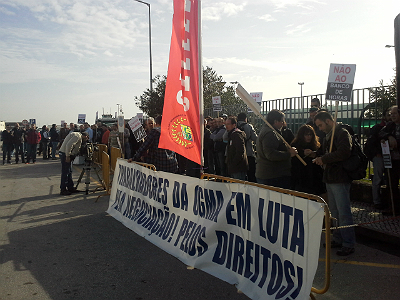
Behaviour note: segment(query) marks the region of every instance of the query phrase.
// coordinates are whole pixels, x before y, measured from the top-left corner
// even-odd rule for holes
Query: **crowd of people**
[[[61,194],[66,195],[76,192],[73,186],[71,172],[71,159],[76,155],[82,143],[93,142],[123,149],[128,162],[137,161],[153,164],[157,170],[198,177],[202,168],[207,173],[219,175],[322,196],[328,200],[332,216],[338,220],[338,225],[344,227],[334,232],[331,248],[339,247],[337,254],[345,256],[354,252],[355,238],[354,228],[345,226],[353,224],[350,202],[350,189],[352,180],[343,166],[343,162],[350,157],[352,146],[352,132],[336,122],[329,112],[321,108],[319,100],[315,98],[311,103],[309,120],[294,133],[286,126],[284,113],[278,110],[272,110],[266,115],[268,124],[264,124],[257,135],[252,124],[248,123],[246,112],[236,116],[206,117],[204,125],[204,146],[203,150],[204,166],[199,166],[172,151],[158,147],[161,130],[162,117],[148,118],[143,123],[147,136],[143,141],[137,142],[129,126],[125,127],[123,137],[119,134],[117,123],[110,127],[100,123],[91,126],[87,123],[78,126],[71,123],[68,129],[66,122],[58,132],[54,123],[50,130],[44,125],[41,131],[37,131],[34,125],[21,128],[18,123],[12,130],[9,125],[2,133],[3,147],[3,164],[11,162],[11,152],[15,151],[15,162],[18,163],[20,156],[23,163],[35,163],[38,144],[44,159],[56,159],[57,148],[62,163]],[[397,105],[387,110],[381,123],[373,127],[365,149],[374,167],[373,190],[373,200],[376,208],[389,208],[388,213],[400,214],[400,197],[398,188],[400,171],[400,117]],[[388,202],[382,200],[380,194],[380,187],[383,183],[385,170],[389,172],[394,202],[394,213]],[[380,143],[385,140],[389,141],[393,168],[384,169]]]

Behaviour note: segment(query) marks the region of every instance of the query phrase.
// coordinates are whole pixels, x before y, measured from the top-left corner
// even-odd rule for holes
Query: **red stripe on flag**
[[[201,139],[200,109],[199,102],[200,95],[199,86],[199,46],[200,42],[199,39],[198,0],[174,0],[174,11],[169,63],[164,102],[163,114],[159,147],[171,150],[201,165],[202,152]]]

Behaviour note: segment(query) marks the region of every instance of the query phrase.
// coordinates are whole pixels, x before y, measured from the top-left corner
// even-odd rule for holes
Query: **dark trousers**
[[[66,162],[66,157],[65,153],[61,152],[59,152],[59,156],[61,160],[62,169],[61,172],[61,180],[60,187],[61,191],[69,190],[73,190],[74,186],[72,178],[72,161],[68,162]]]
[[[3,164],[6,160],[8,162],[6,163],[11,163],[11,154],[13,146],[12,144],[4,144],[3,142]]]
[[[24,145],[23,143],[22,143],[18,143],[20,144],[14,144],[15,154],[15,160],[17,164],[19,161],[19,154],[21,157],[22,163],[25,163]]]
[[[257,178],[257,183],[286,189],[290,189],[291,177],[289,176],[284,176],[280,177],[268,179],[265,179]]]
[[[203,171],[206,173],[211,174],[215,174],[215,169],[214,154],[214,150],[208,150],[206,151],[207,155],[207,168],[209,168]]]
[[[257,180],[255,175],[256,169],[256,158],[252,156],[247,156],[248,160],[248,166],[249,168],[247,172],[247,181],[257,183]]]
[[[36,161],[37,148],[37,144],[29,144],[28,142],[27,147],[27,163],[29,163],[31,159],[34,164]]]
[[[41,144],[42,145],[43,157],[45,159],[49,158],[49,153],[48,148],[49,144],[48,141],[42,141]]]
[[[218,166],[217,175],[226,176],[226,172],[225,155],[225,151],[220,151],[216,153],[217,157],[217,164]]]

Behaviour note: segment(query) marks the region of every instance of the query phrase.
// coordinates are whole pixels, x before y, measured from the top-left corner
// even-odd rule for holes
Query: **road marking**
[[[369,266],[376,267],[389,268],[400,269],[400,265],[390,264],[382,264],[378,263],[362,262],[355,261],[339,260],[331,259],[331,262],[334,263],[352,264],[355,265]],[[319,261],[324,262],[325,262],[325,260],[324,258],[320,258]]]

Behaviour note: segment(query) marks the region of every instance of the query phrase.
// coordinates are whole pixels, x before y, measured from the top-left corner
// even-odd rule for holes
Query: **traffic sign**
[[[24,126],[28,124],[28,120],[24,119],[22,122],[22,126],[23,124]]]

